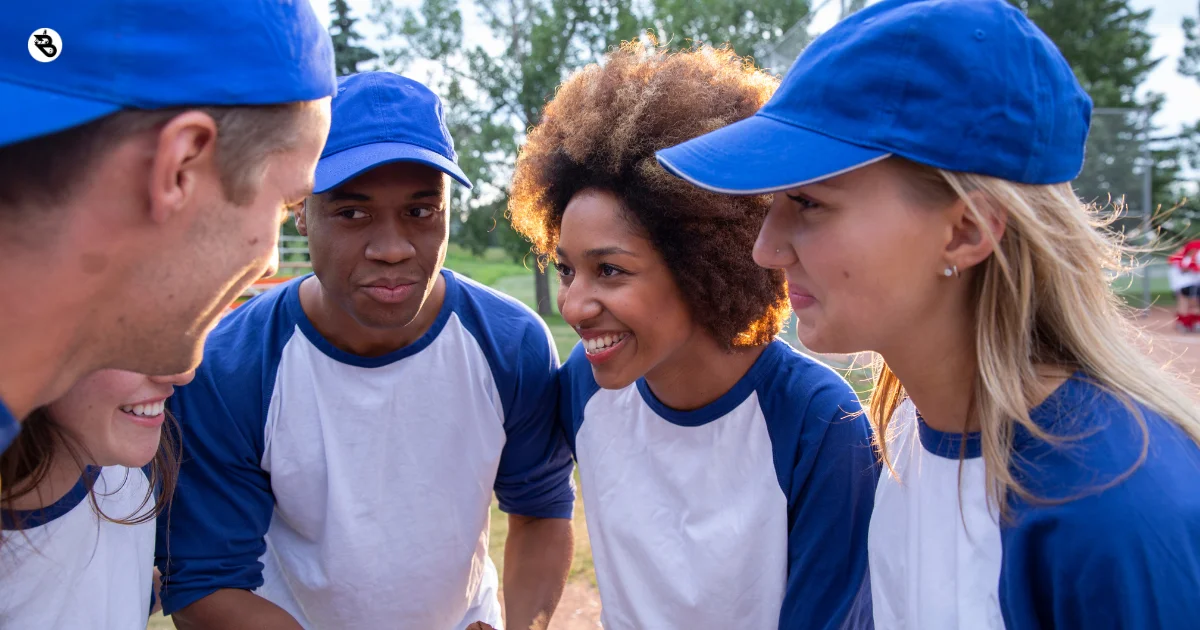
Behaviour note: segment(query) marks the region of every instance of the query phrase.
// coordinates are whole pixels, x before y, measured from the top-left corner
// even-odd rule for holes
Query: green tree
[[[1193,178],[1190,188],[1180,191],[1174,210],[1168,215],[1163,223],[1163,229],[1171,233],[1176,241],[1182,238],[1200,238],[1200,202],[1197,198],[1200,193],[1200,178]],[[1178,73],[1200,82],[1200,21],[1195,17],[1186,17],[1182,22],[1185,43],[1182,55],[1177,66]],[[1194,123],[1184,126],[1178,138],[1178,145],[1181,153],[1180,162],[1191,169],[1193,173],[1200,171],[1200,119]],[[1196,13],[1200,16],[1200,2]]]
[[[454,202],[453,229],[457,243],[476,252],[491,246],[501,246],[516,259],[531,262],[529,244],[512,230],[505,215],[507,195],[519,145],[526,130],[538,123],[545,105],[564,78],[575,69],[600,59],[604,51],[620,42],[638,37],[643,30],[657,28],[669,34],[659,37],[676,49],[688,46],[688,39],[719,44],[730,41],[736,50],[749,52],[761,49],[807,13],[807,0],[709,0],[695,4],[662,0],[512,0],[503,3],[480,0],[463,4],[474,10],[490,36],[490,41],[464,41],[463,16],[457,0],[424,0],[416,10],[398,8],[392,0],[374,0],[374,20],[383,26],[387,37],[393,44],[382,49],[383,63],[391,67],[415,66],[418,60],[434,61],[438,68],[427,80],[446,100],[447,116],[463,168],[475,184],[473,191],[457,190]],[[548,279],[537,264],[528,265],[534,268],[538,311],[544,315],[551,312]]]
[[[355,29],[355,24],[357,20],[349,15],[350,11],[347,0],[331,0],[330,9],[332,17],[329,29],[333,44],[335,59],[335,65],[339,76],[351,74],[358,72],[358,64],[378,58],[378,54],[363,46],[359,45],[363,38]]]
[[[1010,0],[1043,30],[1062,52],[1097,108],[1149,108],[1150,122],[1162,106],[1165,97],[1157,93],[1137,94],[1150,73],[1162,60],[1151,55],[1153,37],[1147,28],[1153,9],[1135,11],[1128,0]],[[1131,171],[1130,164],[1136,159],[1140,167],[1143,138],[1150,137],[1152,170],[1152,207],[1169,206],[1174,202],[1173,185],[1180,172],[1178,143],[1165,137],[1139,112],[1123,116],[1099,114],[1093,116],[1087,163],[1076,184],[1085,198],[1096,198],[1103,203],[1106,193],[1116,198],[1125,195],[1127,204],[1142,209],[1142,175]],[[1137,225],[1136,217],[1131,217],[1130,228]]]
[[[718,46],[727,43],[740,55],[760,58],[771,49],[789,28],[808,16],[810,7],[807,1],[785,0],[653,0],[651,22],[663,42],[676,49],[689,47],[693,41]]]
[[[569,71],[596,60],[610,46],[637,35],[637,25],[628,0],[513,0],[507,3],[477,2],[473,4],[494,42],[464,42],[462,14],[455,0],[425,0],[417,10],[397,8],[391,0],[374,0],[375,18],[400,45],[384,48],[384,63],[402,66],[421,58],[438,64],[441,76],[430,76],[431,86],[442,94],[447,106],[447,117],[460,157],[460,164],[476,186],[473,190],[458,189],[454,205],[455,234],[459,243],[477,253],[490,246],[501,246],[519,261],[529,257],[530,246],[510,228],[504,214],[519,141],[525,130],[538,123],[543,107]],[[538,313],[545,315],[551,312],[548,276],[534,263]]]

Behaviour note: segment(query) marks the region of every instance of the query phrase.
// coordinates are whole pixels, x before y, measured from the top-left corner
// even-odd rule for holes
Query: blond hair
[[[1036,438],[1054,442],[1064,437],[1052,435],[1031,420],[1030,410],[1044,394],[1042,367],[1078,370],[1125,402],[1140,425],[1143,438],[1139,459],[1127,472],[1095,490],[1119,483],[1143,462],[1148,451],[1148,427],[1135,402],[1165,417],[1200,444],[1200,412],[1180,381],[1151,360],[1138,342],[1140,331],[1127,317],[1125,306],[1111,288],[1110,277],[1124,269],[1125,251],[1119,237],[1107,229],[1112,222],[1101,218],[1097,208],[1082,205],[1069,184],[1023,185],[987,176],[942,170],[897,160],[912,174],[916,190],[922,197],[964,201],[971,218],[985,227],[983,202],[1007,212],[1006,228],[1000,238],[985,230],[995,250],[971,278],[976,330],[974,339],[977,374],[972,390],[971,416],[978,419],[991,500],[1003,511],[1011,494],[1031,501],[1040,501],[1018,482],[1012,470],[1014,430],[1020,426]],[[879,452],[890,471],[888,424],[906,395],[898,378],[881,358],[876,364],[874,389],[868,405]]]

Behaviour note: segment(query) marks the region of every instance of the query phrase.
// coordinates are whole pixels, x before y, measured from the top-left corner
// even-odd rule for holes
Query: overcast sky
[[[1182,53],[1184,42],[1181,26],[1182,17],[1197,15],[1200,0],[1130,0],[1135,9],[1154,8],[1149,30],[1155,36],[1153,55],[1164,59],[1150,76],[1143,88],[1166,94],[1166,104],[1155,120],[1157,124],[1168,130],[1177,130],[1181,124],[1200,120],[1200,82],[1180,76],[1176,70],[1178,60]],[[487,39],[489,35],[471,10],[463,10],[467,40]],[[349,0],[353,16],[367,22],[371,5],[370,0]],[[316,13],[325,24],[329,21],[329,0],[312,0]],[[398,6],[419,6],[419,0],[394,0]],[[373,36],[379,32],[373,25],[364,24],[363,35]],[[467,5],[471,0],[460,0],[460,4]]]

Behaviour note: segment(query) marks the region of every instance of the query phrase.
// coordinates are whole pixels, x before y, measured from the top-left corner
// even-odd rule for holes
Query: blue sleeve
[[[251,590],[263,585],[261,557],[266,550],[265,539],[274,505],[269,476],[260,465],[264,447],[264,425],[279,355],[275,351],[291,331],[239,313],[228,316],[207,341],[204,360],[192,383],[179,389],[168,403],[180,426],[182,459],[173,500],[157,521],[156,564],[162,574],[162,596],[164,614],[170,614],[218,590],[226,588]]]
[[[1052,502],[1014,500],[1010,518],[1001,531],[1003,551],[1000,591],[1001,608],[1007,628],[1085,630],[1194,627],[1200,619],[1200,494],[1195,487],[1200,475],[1200,450],[1185,434],[1156,415],[1148,414],[1149,443],[1145,461],[1136,467],[1144,440],[1140,429],[1123,409],[1110,409],[1112,421],[1059,449],[1043,445],[1022,452],[1017,477],[1036,496]],[[1088,490],[1112,482],[1117,484],[1097,492]]]
[[[789,506],[788,569],[785,595],[780,617],[780,629],[817,629],[872,628],[872,616],[867,565],[867,536],[878,474],[869,425],[854,391],[846,382],[822,365],[796,371],[786,382],[777,381],[761,396],[775,453],[776,469]]]
[[[527,326],[519,346],[517,379],[513,386],[512,402],[506,409],[504,425],[507,439],[500,460],[495,486],[500,509],[507,513],[537,518],[572,518],[574,504],[573,461],[563,432],[557,421],[558,396],[557,377],[559,360],[548,328],[539,320],[536,324]]]
[[[479,344],[484,353],[501,398],[506,439],[499,463],[494,489],[501,509],[506,513],[536,518],[571,518],[574,504],[573,463],[565,437],[557,421],[558,398],[557,377],[559,361],[551,333],[542,319],[524,304],[464,277],[445,270],[447,295],[462,323]]]
[[[568,359],[559,371],[559,420],[572,453],[574,454],[576,437],[584,420],[584,410],[589,400],[600,388],[596,382],[589,362],[587,361],[582,343],[576,343]]]

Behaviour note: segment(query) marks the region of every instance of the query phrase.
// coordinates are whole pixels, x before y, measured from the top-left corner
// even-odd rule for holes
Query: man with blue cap
[[[281,211],[310,192],[314,167],[329,126],[328,101],[335,89],[331,41],[306,0],[68,0],[11,3],[0,24],[0,286],[0,448],[8,446],[26,413],[58,397],[83,375],[107,367],[158,375],[182,373],[197,365],[205,336],[227,305],[272,265]]]
[[[332,130],[316,172],[314,193],[296,214],[297,227],[308,237],[314,273],[255,298],[224,319],[211,336],[197,378],[171,398],[187,451],[169,518],[160,520],[157,563],[164,576],[163,609],[189,628],[399,628],[458,630],[480,621],[502,629],[497,572],[488,555],[489,511],[493,490],[509,519],[504,582],[508,627],[524,630],[552,615],[572,560],[572,457],[556,421],[558,357],[546,325],[523,304],[442,268],[449,239],[449,180],[471,186],[458,164],[440,101],[426,86],[393,73],[370,72],[342,78],[332,104]]]
[[[884,0],[852,15],[812,42],[791,69],[775,95],[756,115],[658,153],[663,168],[707,190],[738,195],[776,193],[752,253],[759,266],[785,270],[801,343],[816,352],[878,352],[869,412],[885,473],[877,486],[867,546],[875,627],[886,630],[1196,628],[1200,610],[1200,409],[1176,377],[1149,359],[1110,282],[1128,252],[1096,223],[1094,209],[1079,201],[1070,183],[1081,171],[1093,104],[1053,41],[1007,0]]]

